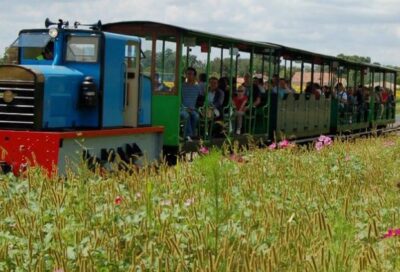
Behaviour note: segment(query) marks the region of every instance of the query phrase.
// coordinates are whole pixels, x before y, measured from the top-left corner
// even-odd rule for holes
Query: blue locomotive
[[[100,22],[87,30],[79,29],[79,23],[75,23],[75,28],[69,28],[68,23],[61,20],[56,24],[46,19],[46,29],[24,30],[20,32],[18,38],[11,46],[17,50],[14,64],[0,66],[0,146],[6,150],[1,161],[3,169],[12,169],[17,173],[28,165],[40,164],[51,173],[56,170],[64,172],[67,164],[79,163],[81,156],[94,162],[109,161],[111,157],[130,163],[136,161],[141,157],[151,161],[159,158],[162,146],[162,127],[151,127],[151,92],[149,79],[140,75],[140,40],[133,36],[121,35],[100,31]]]

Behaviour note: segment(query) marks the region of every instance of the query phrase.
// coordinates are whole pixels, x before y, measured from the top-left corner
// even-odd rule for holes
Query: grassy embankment
[[[358,141],[354,144],[340,143],[322,148],[319,152],[297,147],[279,150],[252,150],[240,156],[226,157],[215,151],[197,158],[191,163],[182,163],[170,168],[162,166],[158,171],[144,170],[134,175],[118,172],[100,175],[83,169],[77,175],[71,174],[64,180],[46,180],[37,169],[18,179],[10,176],[1,176],[0,187],[0,270],[24,271],[122,271],[150,271],[357,271],[365,269],[373,271],[400,271],[400,236],[382,238],[388,230],[400,228],[399,168],[400,140],[396,138],[380,138]]]

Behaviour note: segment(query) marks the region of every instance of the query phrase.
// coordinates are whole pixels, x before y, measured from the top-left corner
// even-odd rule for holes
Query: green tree
[[[370,64],[371,62],[371,58],[369,57],[360,56],[356,55],[348,55],[340,54],[336,57],[346,60],[356,62],[366,63]]]
[[[5,50],[2,57],[0,57],[0,65],[3,64],[5,64],[6,60],[6,53],[7,49],[5,49]]]

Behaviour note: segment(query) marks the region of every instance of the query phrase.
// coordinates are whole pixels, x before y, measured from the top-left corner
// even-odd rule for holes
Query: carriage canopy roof
[[[198,39],[198,42],[211,40],[212,45],[229,48],[231,45],[245,51],[250,51],[253,46],[256,53],[261,51],[268,53],[270,50],[279,49],[279,45],[262,42],[255,42],[243,39],[240,39],[223,35],[215,34],[202,31],[194,30],[162,23],[147,21],[129,21],[127,22],[121,22],[111,23],[103,25],[103,30],[106,31],[116,32],[131,35],[135,35],[146,36],[155,33],[166,36],[169,35],[182,35],[185,37],[194,37]]]
[[[356,69],[369,67],[371,69],[376,72],[397,72],[397,70],[383,66],[346,60],[336,57],[312,52],[291,47],[281,45],[273,43],[252,41],[201,31],[186,28],[167,24],[149,21],[125,21],[106,24],[102,26],[102,30],[130,35],[139,35],[145,37],[150,36],[155,34],[165,36],[172,35],[176,36],[183,35],[183,37],[195,37],[199,43],[211,40],[212,45],[222,47],[228,48],[232,46],[244,51],[249,51],[253,48],[255,53],[269,53],[271,50],[279,52],[278,54],[283,57],[295,61],[301,61],[318,64],[329,64],[333,62],[337,62],[342,65]]]

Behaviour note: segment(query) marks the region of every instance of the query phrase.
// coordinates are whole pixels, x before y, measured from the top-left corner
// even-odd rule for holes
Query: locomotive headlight
[[[51,38],[56,38],[58,34],[58,30],[55,28],[50,28],[49,31],[49,33],[48,33]]]
[[[13,101],[14,97],[14,93],[10,90],[5,90],[2,96],[2,97],[5,103],[11,103]]]

